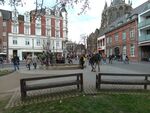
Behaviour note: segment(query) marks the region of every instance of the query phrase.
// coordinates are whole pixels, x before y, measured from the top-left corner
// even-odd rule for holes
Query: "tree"
[[[79,15],[86,11],[86,10],[90,8],[89,5],[89,0],[56,0],[56,3],[59,3],[70,6],[73,8],[74,8],[74,5],[81,4],[82,4],[81,10],[82,11],[78,13]]]
[[[73,9],[75,5],[82,4],[81,8],[81,12],[80,10],[79,15],[83,13],[84,11],[85,13],[88,8],[89,10],[89,1],[91,0],[56,0],[56,4],[52,7],[55,8],[57,8],[55,7],[65,10],[67,10],[64,8],[69,7],[71,6]],[[13,7],[14,7],[15,10],[16,8],[16,7],[21,5],[22,6],[27,3],[26,2],[25,0],[0,0],[0,5],[4,5],[7,4]],[[39,9],[47,8],[47,6],[44,6],[44,0],[33,0],[35,1],[36,9],[40,10]]]

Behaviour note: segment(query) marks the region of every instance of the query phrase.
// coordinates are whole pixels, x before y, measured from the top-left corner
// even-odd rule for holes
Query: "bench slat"
[[[144,89],[147,89],[147,85],[150,85],[150,80],[147,78],[150,77],[150,74],[137,74],[127,73],[129,74],[122,73],[124,74],[120,73],[98,73],[96,76],[96,88],[99,89],[101,88],[101,84],[109,84],[124,85],[144,85]],[[119,77],[117,76],[122,77],[127,77],[127,79],[124,78],[124,79],[117,78]],[[140,77],[141,79],[134,78],[134,77]],[[135,79],[129,79],[130,77],[131,77]],[[109,78],[110,76],[110,79],[106,79],[108,78]],[[112,77],[114,78],[111,79],[111,76]],[[107,78],[103,78],[106,77],[107,77]]]
[[[150,86],[150,81],[146,80],[101,80],[101,84],[114,84],[127,85],[142,85],[149,84]]]
[[[26,91],[33,90],[44,89],[58,87],[68,86],[72,85],[76,85],[80,83],[80,81],[74,80],[70,81],[62,81],[64,82],[60,81],[62,82],[58,81],[60,82],[50,83],[46,83],[36,84],[26,85],[25,89]]]

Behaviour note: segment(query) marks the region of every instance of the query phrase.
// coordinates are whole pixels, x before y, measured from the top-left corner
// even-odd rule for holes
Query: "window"
[[[60,44],[59,46],[59,41],[56,41],[56,48],[59,48]]]
[[[6,36],[6,32],[3,32],[3,36]]]
[[[3,27],[6,27],[6,22],[3,22]]]
[[[126,40],[126,32],[123,32],[122,35],[122,40]]]
[[[150,29],[148,30],[147,31],[147,35],[149,35],[150,33]]]
[[[125,55],[126,55],[126,46],[123,46],[123,49],[122,54]]]
[[[134,31],[134,29],[131,29],[130,32],[130,38],[133,39],[135,34]]]
[[[108,47],[106,51],[107,52],[107,56],[111,55],[110,54]]]
[[[60,12],[59,11],[55,11],[55,14],[58,18],[60,14]]]
[[[36,45],[39,46],[40,46],[40,38],[37,38],[36,41]]]
[[[67,23],[65,19],[63,22],[63,27],[67,28],[65,27],[67,27]]]
[[[59,19],[56,19],[56,28],[59,28],[60,24],[60,23]]]
[[[107,37],[107,44],[109,44],[109,37]]]
[[[112,55],[112,48],[110,48],[110,54],[108,55]]]
[[[41,35],[41,28],[36,28],[36,35]]]
[[[41,18],[39,16],[36,20],[36,25],[41,25]]]
[[[25,34],[31,34],[29,33],[30,29],[29,31],[29,26],[25,26]]]
[[[115,36],[115,41],[118,41],[118,33],[116,33]]]
[[[47,36],[51,36],[51,32],[50,29],[46,29],[46,34]]]
[[[17,25],[13,25],[13,33],[17,33]]]
[[[25,15],[25,22],[30,22],[30,17],[28,13]]]
[[[51,24],[50,18],[47,18],[46,21],[46,25],[50,26]]]
[[[17,45],[17,39],[15,38],[13,38],[13,45]]]
[[[109,39],[110,45],[112,42],[112,37],[110,37]]]
[[[30,45],[30,43],[29,39],[26,39],[25,41],[25,45]]]
[[[60,31],[56,30],[56,38],[59,38],[60,36],[59,32]]]
[[[130,49],[130,54],[131,56],[135,56],[135,47],[132,43]]]

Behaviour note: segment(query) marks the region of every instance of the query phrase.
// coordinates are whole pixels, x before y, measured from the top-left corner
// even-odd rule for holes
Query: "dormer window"
[[[36,27],[41,27],[41,17],[38,17],[36,20]]]
[[[17,11],[13,11],[12,14],[12,19],[14,22],[18,22],[18,12]]]
[[[25,21],[26,22],[30,22],[30,16],[28,12],[27,12],[24,17]]]

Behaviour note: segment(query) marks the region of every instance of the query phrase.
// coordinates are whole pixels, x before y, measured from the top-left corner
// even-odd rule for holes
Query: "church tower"
[[[118,18],[122,16],[131,12],[133,8],[132,9],[132,4],[130,0],[128,1],[128,5],[126,2],[125,4],[125,0],[112,0],[111,3],[112,4],[108,7],[107,8],[107,4],[105,1],[104,11],[103,9],[102,16],[100,30],[103,29],[104,29],[110,24],[116,20]]]

